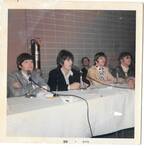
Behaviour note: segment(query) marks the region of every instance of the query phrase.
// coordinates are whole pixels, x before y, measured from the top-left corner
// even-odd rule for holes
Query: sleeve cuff
[[[67,89],[70,90],[70,85],[68,85]]]

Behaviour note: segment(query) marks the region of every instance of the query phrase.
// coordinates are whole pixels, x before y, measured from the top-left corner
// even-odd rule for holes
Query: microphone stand
[[[32,94],[32,91],[34,90],[30,89],[29,89],[28,93],[27,93],[24,95],[28,98],[32,98],[37,96],[34,94]],[[29,69],[27,72],[28,77],[29,76],[31,76],[31,72],[32,73]],[[32,81],[31,81],[28,79],[30,82],[31,88],[32,86]]]

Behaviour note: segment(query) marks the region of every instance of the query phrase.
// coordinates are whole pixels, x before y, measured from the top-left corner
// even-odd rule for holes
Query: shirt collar
[[[105,69],[104,68],[104,66],[95,66],[97,70]]]
[[[21,72],[25,79],[29,80],[30,75],[29,75],[25,72],[21,70]]]
[[[63,69],[61,68],[62,73],[64,76],[65,77],[73,76],[73,72],[70,70],[67,75],[65,73]]]
[[[121,66],[124,72],[128,72],[129,68],[130,67],[125,67],[125,66],[121,64]]]
[[[70,70],[67,75],[65,73],[63,69],[61,67],[61,71],[64,76],[66,83],[67,84],[69,85],[69,77],[72,76],[73,76],[73,72]]]

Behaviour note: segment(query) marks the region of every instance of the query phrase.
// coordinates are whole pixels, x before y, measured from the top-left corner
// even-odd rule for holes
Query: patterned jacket
[[[104,84],[107,83],[112,83],[116,81],[116,80],[111,74],[109,71],[110,70],[106,67],[103,67],[103,80],[101,79],[100,74],[97,67],[96,66],[92,66],[92,67],[88,69],[87,78],[92,84],[97,85],[103,85],[101,83],[104,83]],[[98,82],[102,82],[100,83]]]

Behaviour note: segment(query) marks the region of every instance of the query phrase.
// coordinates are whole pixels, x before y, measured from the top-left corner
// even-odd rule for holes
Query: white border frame
[[[142,39],[143,17],[143,5],[140,3],[117,3],[115,2],[111,3],[105,2],[85,1],[63,0],[64,1],[56,0],[43,0],[39,1],[33,0],[19,0],[19,2],[16,1],[18,0],[4,0],[6,1],[1,4],[0,11],[1,17],[0,32],[0,36],[2,40],[1,39],[0,48],[0,84],[2,90],[3,88],[3,91],[0,90],[0,141],[15,142],[38,142],[59,143],[63,143],[63,140],[68,140],[68,143],[103,143],[107,144],[111,143],[116,144],[139,144],[141,140],[141,110],[142,78]],[[37,137],[7,137],[6,134],[6,121],[7,99],[6,94],[7,90],[7,50],[8,44],[7,46],[8,40],[8,9],[68,9],[73,9],[78,10],[82,9],[87,10],[97,10],[95,9],[102,10],[132,10],[136,11],[136,67],[136,75],[135,98],[135,138],[133,139],[107,139],[101,138],[103,139],[77,138],[47,138],[41,137],[43,138]]]

